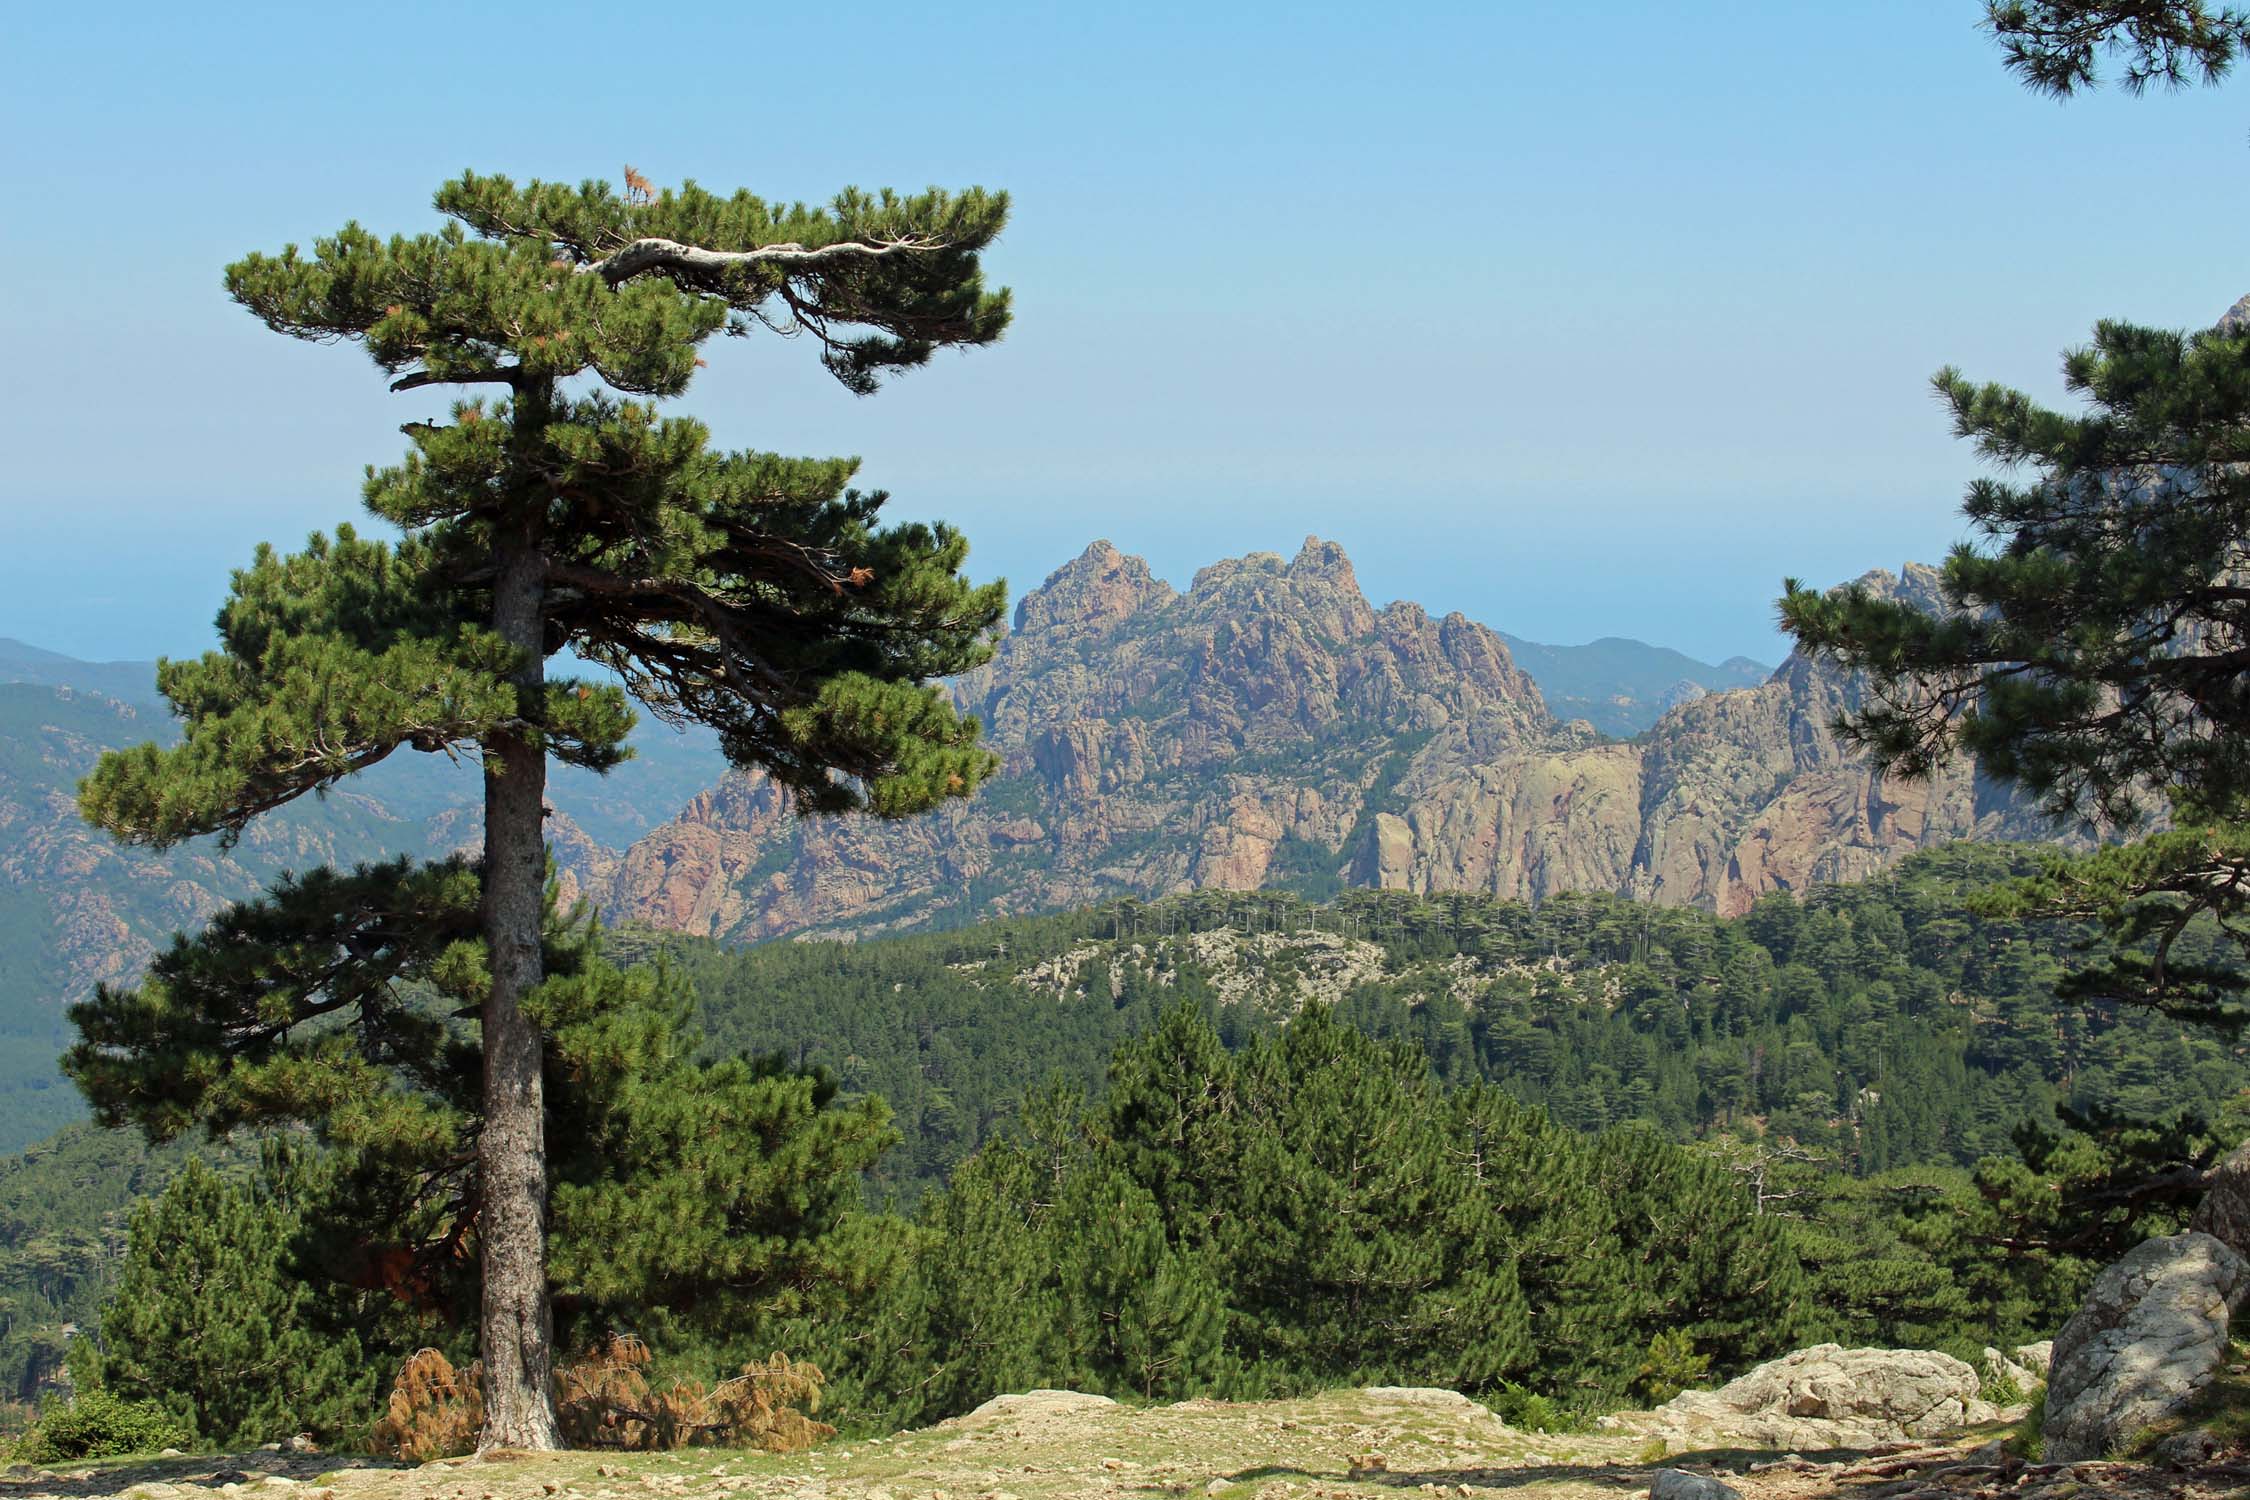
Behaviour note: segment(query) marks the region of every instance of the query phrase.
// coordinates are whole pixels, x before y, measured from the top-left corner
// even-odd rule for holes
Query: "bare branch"
[[[854,241],[810,248],[789,242],[743,251],[716,251],[660,238],[643,238],[602,259],[576,268],[579,274],[599,273],[611,287],[649,271],[669,269],[712,274],[749,265],[812,265],[853,258],[876,258],[902,253],[924,252],[944,248],[944,242],[913,237],[872,243]]]
[[[515,386],[520,382],[521,372],[520,367],[505,367],[463,374],[441,375],[426,370],[413,372],[392,382],[388,390],[395,393],[441,384],[501,383]]]

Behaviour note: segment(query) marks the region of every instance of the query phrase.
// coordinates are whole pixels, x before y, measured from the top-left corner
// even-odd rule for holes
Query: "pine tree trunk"
[[[551,1389],[551,1314],[546,1291],[545,1236],[546,1175],[541,1036],[521,1008],[522,997],[543,978],[542,932],[545,900],[544,747],[522,736],[507,736],[486,744],[484,911],[492,990],[482,1010],[485,1115],[479,1142],[482,1272],[481,1334],[485,1420],[480,1449],[552,1450],[561,1446]],[[526,654],[516,680],[520,713],[537,714],[544,692],[542,539],[535,518],[498,542],[494,624],[497,633]]]

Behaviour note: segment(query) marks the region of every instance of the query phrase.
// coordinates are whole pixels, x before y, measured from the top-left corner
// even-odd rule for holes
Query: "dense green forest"
[[[1886,880],[1769,899],[1738,920],[1590,895],[1527,906],[1473,897],[1350,891],[1321,906],[1279,893],[1204,893],[868,943],[780,943],[741,952],[643,931],[610,934],[607,953],[695,997],[709,1059],[749,1053],[835,1080],[834,1108],[884,1099],[901,1140],[865,1175],[865,1210],[834,1234],[818,1274],[727,1331],[651,1314],[647,1331],[671,1359],[713,1367],[785,1344],[831,1370],[836,1414],[865,1428],[933,1418],[1032,1379],[1130,1395],[1268,1391],[1356,1380],[1459,1385],[1522,1411],[1636,1401],[1814,1336],[1956,1349],[2051,1333],[2112,1241],[2163,1227],[2163,1216],[2068,1226],[2073,1185],[2101,1179],[2136,1142],[2062,1127],[2116,1116],[2173,1121],[2204,1150],[2243,1134],[2244,1049],[2151,1013],[2055,999],[2083,933],[1968,915],[1967,897],[2027,868],[2028,851],[1965,845],[1915,858]],[[119,1265],[130,1205],[175,1178],[184,1150],[147,1151],[133,1135],[74,1126],[0,1175],[1,1374],[27,1395],[56,1368],[63,1323],[92,1324]],[[249,1263],[283,1266],[319,1199],[247,1186],[249,1151],[235,1150],[233,1223],[264,1227]],[[358,1294],[302,1312],[377,1358],[436,1335]],[[364,1369],[290,1398],[340,1424],[364,1397]],[[165,1280],[136,1249],[123,1270],[157,1303]],[[186,1224],[228,1216],[185,1202],[166,1210]],[[1625,1209],[1668,1234],[1628,1234]],[[1358,1123],[1389,1132],[1374,1152]]]
[[[1120,1041],[1147,1030],[1166,1001],[1184,997],[1212,1007],[1221,1033],[1234,1046],[1272,1028],[1310,997],[1332,998],[1356,1027],[1418,1044],[1444,1083],[1491,1082],[1582,1132],[1642,1121],[1683,1142],[1719,1130],[1778,1136],[1818,1149],[1857,1175],[2007,1155],[2022,1123],[2052,1123],[2055,1106],[2148,1119],[2217,1114],[2250,1080],[2242,1046],[2138,1010],[2055,1002],[2054,984],[2075,960],[2076,930],[1983,919],[1964,911],[1963,897],[2030,868],[2030,851],[1965,844],[1916,857],[1880,881],[1768,898],[1738,921],[1602,895],[1565,895],[1535,907],[1473,896],[1350,891],[1319,907],[1285,894],[1209,892],[877,942],[773,944],[745,951],[626,935],[612,945],[668,954],[699,994],[711,1043],[722,1051],[779,1052],[888,1101],[905,1138],[877,1179],[907,1202],[936,1185],[1016,1112],[1027,1091],[1056,1078],[1090,1089]]]

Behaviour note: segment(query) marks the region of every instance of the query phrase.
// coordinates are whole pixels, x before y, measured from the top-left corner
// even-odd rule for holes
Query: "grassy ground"
[[[1448,1392],[1346,1391],[1300,1400],[1239,1404],[1202,1402],[1138,1409],[1067,1396],[1008,1397],[956,1422],[876,1441],[838,1441],[809,1453],[774,1457],[705,1449],[661,1455],[500,1455],[410,1467],[377,1460],[262,1453],[220,1461],[204,1458],[120,1462],[0,1475],[0,1500],[124,1495],[141,1500],[376,1500],[667,1500],[738,1495],[798,1500],[1045,1500],[1049,1497],[1215,1496],[1227,1500],[1316,1500],[1421,1494],[1587,1500],[1644,1495],[1658,1466],[1720,1474],[1749,1500],[1888,1500],[1903,1495],[1979,1500],[2006,1493],[2028,1500],[2140,1500],[2225,1494],[2185,1484],[2152,1491],[2111,1482],[2103,1465],[2056,1472],[1978,1463],[1970,1451],[1991,1434],[1973,1433],[1908,1454],[1712,1452],[1655,1457],[1643,1437],[1538,1435],[1512,1431],[1484,1408]]]

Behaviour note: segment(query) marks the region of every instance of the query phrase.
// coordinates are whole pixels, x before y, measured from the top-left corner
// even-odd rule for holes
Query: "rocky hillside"
[[[897,824],[797,820],[774,789],[755,776],[730,776],[627,851],[605,891],[611,916],[728,939],[905,928],[1195,888],[1332,890],[1343,884],[1540,899],[1565,890],[1604,890],[1735,914],[1767,892],[1865,877],[1924,845],[1965,837],[2040,837],[2042,824],[1959,769],[1922,786],[1874,777],[1838,745],[1827,726],[1855,689],[1836,673],[1794,657],[1760,685],[1695,696],[1671,709],[1637,743],[1618,743],[1553,713],[1498,634],[1457,614],[1437,619],[1410,602],[1371,608],[1340,548],[1313,538],[1293,559],[1259,553],[1206,567],[1183,594],[1151,576],[1146,564],[1099,542],[1024,598],[996,660],[955,687],[1005,758],[1004,773],[972,804]],[[1934,571],[1870,580],[1936,605]]]

